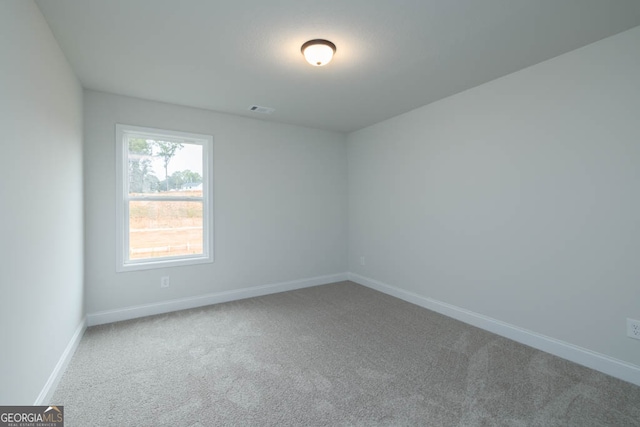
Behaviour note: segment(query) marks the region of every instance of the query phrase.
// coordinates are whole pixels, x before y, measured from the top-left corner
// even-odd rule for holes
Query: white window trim
[[[116,272],[124,272],[210,263],[214,262],[213,205],[213,137],[209,135],[181,132],[127,125],[116,124]],[[129,218],[128,169],[128,153],[124,148],[126,135],[132,135],[137,133],[146,136],[152,136],[157,138],[201,144],[203,149],[203,254],[168,257],[154,259],[128,260],[129,248]],[[168,197],[146,196],[135,199],[168,201],[169,200],[187,200],[189,197]]]

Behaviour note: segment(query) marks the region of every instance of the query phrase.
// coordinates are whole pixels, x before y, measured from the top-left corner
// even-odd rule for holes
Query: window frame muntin
[[[122,272],[201,264],[214,262],[213,203],[213,136],[204,134],[120,124],[116,124],[116,268],[116,272]],[[176,196],[129,196],[128,140],[129,136],[201,145],[203,149],[203,194],[202,198]],[[166,257],[129,260],[129,202],[133,200],[170,201],[201,201],[203,206],[203,254],[181,255]]]

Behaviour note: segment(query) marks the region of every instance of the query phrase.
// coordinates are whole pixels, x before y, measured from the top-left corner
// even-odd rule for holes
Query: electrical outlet
[[[629,337],[640,340],[640,321],[638,320],[627,318],[627,333],[628,337]]]
[[[366,264],[365,259],[364,255],[363,257],[362,255],[360,258],[360,265],[363,266]]]
[[[160,286],[162,288],[168,288],[170,283],[170,279],[169,276],[163,276],[165,277],[161,277],[161,281]]]

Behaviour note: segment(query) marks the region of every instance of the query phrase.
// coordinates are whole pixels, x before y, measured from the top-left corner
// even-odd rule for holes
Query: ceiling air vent
[[[274,112],[275,111],[274,108],[265,107],[256,105],[253,105],[249,107],[249,110],[255,112],[265,114],[270,114]]]

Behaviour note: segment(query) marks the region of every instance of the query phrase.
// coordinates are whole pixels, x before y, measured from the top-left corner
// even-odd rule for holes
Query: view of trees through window
[[[129,259],[159,258],[203,253],[203,146],[196,144],[128,137]]]

